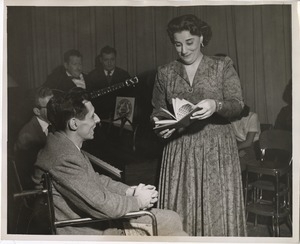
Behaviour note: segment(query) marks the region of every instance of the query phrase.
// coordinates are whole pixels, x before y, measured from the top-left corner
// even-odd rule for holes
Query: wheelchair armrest
[[[14,199],[21,197],[26,197],[39,195],[46,194],[47,192],[47,190],[45,189],[42,189],[38,190],[25,190],[21,192],[13,194]]]
[[[151,218],[152,224],[153,235],[156,236],[157,236],[157,221],[155,215],[149,211],[143,210],[141,211],[129,212],[123,216],[116,218],[108,218],[110,217],[104,218],[83,218],[73,219],[69,220],[55,221],[54,225],[57,227],[71,226],[76,225],[92,223],[104,221],[114,220],[121,219],[128,219],[143,216],[147,215],[148,216]]]

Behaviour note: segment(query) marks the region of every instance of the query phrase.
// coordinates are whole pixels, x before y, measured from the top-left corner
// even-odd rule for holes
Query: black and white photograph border
[[[160,1],[156,0],[134,0],[130,1],[122,0],[109,1],[99,0],[88,0],[84,1],[78,0],[63,1],[57,0],[48,1],[18,0],[5,0],[0,3],[2,16],[0,30],[1,39],[0,62],[0,77],[2,77],[0,88],[2,95],[1,106],[2,116],[0,121],[1,133],[1,181],[1,200],[0,204],[1,208],[1,243],[29,243],[33,242],[44,243],[64,243],[68,242],[81,243],[129,243],[134,242],[157,243],[190,243],[188,242],[203,243],[299,243],[299,179],[300,169],[299,165],[300,155],[298,147],[300,135],[300,115],[299,111],[300,103],[300,96],[298,95],[300,91],[300,51],[300,34],[299,30],[300,22],[300,3],[296,0],[288,0],[284,1],[270,0],[219,1],[209,0],[204,1],[188,0],[181,1],[173,0]],[[8,117],[8,99],[7,92],[9,79],[8,74],[9,67],[7,47],[7,34],[10,30],[7,27],[7,8],[14,7],[42,6],[47,7],[71,7],[75,8],[84,7],[93,7],[97,8],[106,7],[174,7],[213,6],[217,7],[222,5],[243,6],[250,7],[254,5],[289,5],[291,8],[291,60],[286,60],[288,66],[290,65],[292,72],[291,76],[293,87],[293,165],[293,180],[292,184],[293,192],[293,207],[292,211],[293,215],[293,222],[292,237],[191,237],[136,237],[104,236],[79,236],[39,235],[23,235],[7,234],[7,154],[8,128],[9,124]],[[130,73],[134,73],[144,71],[142,65],[139,71],[136,63],[126,64],[127,58],[122,57],[119,61],[121,65],[127,67]],[[273,121],[280,108],[276,108],[271,111],[259,111],[262,116],[264,121]],[[41,73],[31,74],[37,85],[42,76]],[[262,101],[257,101],[248,94],[248,99],[253,101],[251,105],[253,106]],[[93,60],[88,60],[85,68],[91,68]],[[48,60],[51,65],[61,59],[60,57],[55,60]],[[246,87],[243,92],[252,87],[247,87],[242,81],[242,88]],[[169,51],[170,57],[174,56],[173,52]],[[276,106],[282,104],[282,102],[276,102]],[[236,57],[232,57],[234,62],[237,62]],[[269,102],[276,100],[270,98]],[[138,51],[133,46],[132,50]],[[161,23],[165,27],[167,23]],[[220,48],[220,52],[225,51]],[[280,96],[277,100],[282,100]]]

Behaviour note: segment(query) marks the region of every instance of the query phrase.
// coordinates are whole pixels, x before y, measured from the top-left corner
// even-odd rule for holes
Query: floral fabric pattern
[[[246,224],[244,212],[240,164],[236,141],[231,124],[226,119],[241,113],[243,102],[240,82],[230,57],[213,57],[203,56],[191,86],[183,65],[178,61],[174,61],[169,64],[159,68],[154,87],[152,103],[154,107],[152,117],[160,115],[160,107],[171,109],[171,98],[183,98],[195,104],[204,99],[215,99],[223,101],[223,107],[219,112],[204,120],[196,122],[184,130],[173,134],[168,140],[164,148],[159,183],[159,208],[175,210],[182,218],[184,229],[189,235],[196,236],[246,236]]]

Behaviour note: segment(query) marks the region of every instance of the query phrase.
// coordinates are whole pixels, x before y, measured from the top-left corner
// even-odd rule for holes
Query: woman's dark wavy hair
[[[203,36],[203,45],[206,46],[209,42],[211,38],[212,34],[212,32],[210,26],[205,22],[195,16],[196,15],[189,14],[185,15],[183,15],[172,19],[168,24],[167,28],[167,32],[172,43],[174,44],[174,34],[185,30],[190,31],[191,35]]]
[[[82,88],[77,87],[70,90],[70,92],[57,94],[51,98],[47,105],[47,116],[49,120],[54,127],[58,131],[64,131],[67,127],[69,120],[74,117],[81,120],[84,119],[88,111],[84,105],[83,101],[90,101],[89,94]]]

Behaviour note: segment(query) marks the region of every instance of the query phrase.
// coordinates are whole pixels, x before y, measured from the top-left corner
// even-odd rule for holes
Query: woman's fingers
[[[175,130],[175,128],[174,128],[170,130],[169,129],[165,131],[167,132],[163,134],[162,137],[163,138],[165,139],[170,137],[173,133]]]
[[[192,115],[191,119],[198,119],[200,120],[205,119],[211,116],[215,111],[215,101],[211,99],[207,99],[200,101],[197,105],[197,106],[202,108],[201,110],[197,111]]]

